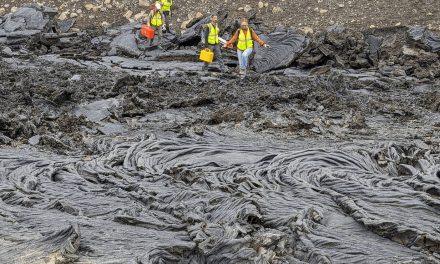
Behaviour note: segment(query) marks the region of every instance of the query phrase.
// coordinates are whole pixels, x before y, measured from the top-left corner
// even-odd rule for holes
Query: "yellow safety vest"
[[[173,1],[171,0],[161,0],[162,7],[162,11],[171,11],[171,7],[173,3]]]
[[[240,30],[237,47],[238,49],[243,51],[249,48],[252,48],[253,46],[253,41],[250,27],[247,31],[246,35],[242,29],[240,29]]]
[[[208,42],[208,44],[214,45],[219,43],[219,38],[218,33],[219,35],[219,30],[218,26],[215,26],[211,23],[208,24],[209,29]]]
[[[156,27],[162,26],[163,23],[162,19],[162,15],[160,11],[157,11],[153,16],[151,19],[151,24],[154,26],[158,26]]]

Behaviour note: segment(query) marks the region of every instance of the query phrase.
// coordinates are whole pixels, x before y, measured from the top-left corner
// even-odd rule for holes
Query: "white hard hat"
[[[161,4],[157,2],[155,4],[156,9],[160,10],[161,8]]]

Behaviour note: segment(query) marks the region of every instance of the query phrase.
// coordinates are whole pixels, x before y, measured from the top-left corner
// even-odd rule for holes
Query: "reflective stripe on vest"
[[[171,0],[163,0],[161,1],[162,7],[162,11],[171,11],[171,7],[173,3],[173,1]]]
[[[211,23],[208,24],[209,28],[208,43],[209,44],[214,45],[219,43],[219,38],[218,36],[219,30],[218,26],[215,26]]]
[[[151,20],[151,24],[154,26],[162,26],[163,22],[162,20],[162,16],[160,12],[156,12],[153,16]]]
[[[246,35],[242,29],[240,29],[240,30],[237,47],[238,49],[243,51],[249,48],[252,48],[253,46],[253,42],[252,38],[251,29],[248,29]]]

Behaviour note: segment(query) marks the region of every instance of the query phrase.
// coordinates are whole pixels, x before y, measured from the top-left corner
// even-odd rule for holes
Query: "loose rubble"
[[[265,72],[276,69],[285,68],[293,65],[305,68],[327,65],[337,68],[348,68],[359,69],[378,68],[386,75],[402,75],[433,79],[439,77],[439,60],[440,40],[438,36],[425,28],[419,27],[401,27],[390,29],[376,29],[364,32],[359,32],[339,26],[330,27],[325,31],[317,33],[311,37],[306,36],[294,29],[286,29],[278,28],[272,33],[264,31],[258,19],[251,19],[251,24],[273,48],[267,50],[256,47],[256,51],[252,65],[257,72]],[[52,9],[35,5],[19,9],[15,13],[4,16],[0,25],[0,44],[5,55],[10,56],[11,52],[46,54],[78,53],[88,56],[122,55],[139,58],[145,55],[149,48],[146,40],[139,36],[140,23],[132,23],[119,27],[106,29],[102,32],[68,32],[74,25],[74,19],[55,22],[56,12]],[[209,16],[193,18],[187,29],[182,35],[165,34],[164,41],[161,46],[164,50],[179,50],[187,46],[194,46],[199,43],[201,25],[209,21]],[[221,36],[227,39],[238,27],[237,21],[228,19],[228,13],[220,12],[219,17],[222,28],[226,28]],[[409,54],[410,49],[413,53]]]

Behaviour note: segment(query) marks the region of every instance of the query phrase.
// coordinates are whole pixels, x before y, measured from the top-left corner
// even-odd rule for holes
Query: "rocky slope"
[[[161,48],[144,46],[146,40],[140,39],[132,24],[110,29],[96,35],[87,32],[61,33],[44,32],[54,22],[46,18],[56,14],[52,8],[25,7],[12,14],[0,18],[0,49],[0,144],[15,146],[22,144],[38,145],[54,147],[56,151],[91,150],[89,139],[101,134],[123,134],[131,129],[132,120],[163,111],[189,109],[195,113],[205,112],[202,117],[185,112],[186,121],[166,128],[184,134],[189,130],[226,123],[249,129],[253,132],[269,131],[309,138],[315,135],[346,140],[348,136],[377,138],[385,133],[396,132],[389,138],[411,140],[415,134],[434,144],[431,138],[438,138],[438,130],[440,59],[440,37],[422,27],[405,27],[385,29],[371,29],[361,32],[337,26],[309,37],[292,31],[279,29],[273,33],[260,35],[271,45],[270,49],[256,48],[252,66],[256,73],[243,80],[232,72],[237,63],[235,56],[225,51],[225,61],[231,73],[217,74],[217,64],[210,65],[210,73],[202,72],[198,57],[196,28],[210,17],[197,21],[186,33],[177,37],[167,33]],[[389,129],[389,125],[403,123],[401,130]],[[82,106],[85,101],[98,101],[97,104]],[[243,93],[242,87],[251,87],[250,93]],[[408,121],[412,121],[413,131],[407,129]],[[106,108],[110,109],[104,115],[101,111]],[[158,128],[156,123],[150,126]]]
[[[435,0],[409,0],[395,1],[377,0],[373,1],[367,0],[305,0],[274,1],[270,0],[206,1],[176,0],[173,17],[173,27],[176,31],[184,27],[194,17],[223,10],[229,11],[230,17],[235,18],[257,14],[268,26],[275,27],[281,25],[301,28],[307,32],[319,30],[333,24],[339,24],[352,28],[377,28],[401,25],[421,25],[435,31],[440,31],[440,2]],[[118,0],[46,0],[37,1],[31,1],[58,9],[60,20],[72,18],[76,19],[76,28],[85,28],[107,26],[142,20],[146,15],[148,0],[130,0],[126,1]],[[1,0],[0,5],[0,15],[13,11],[18,7],[30,2],[29,0]]]

